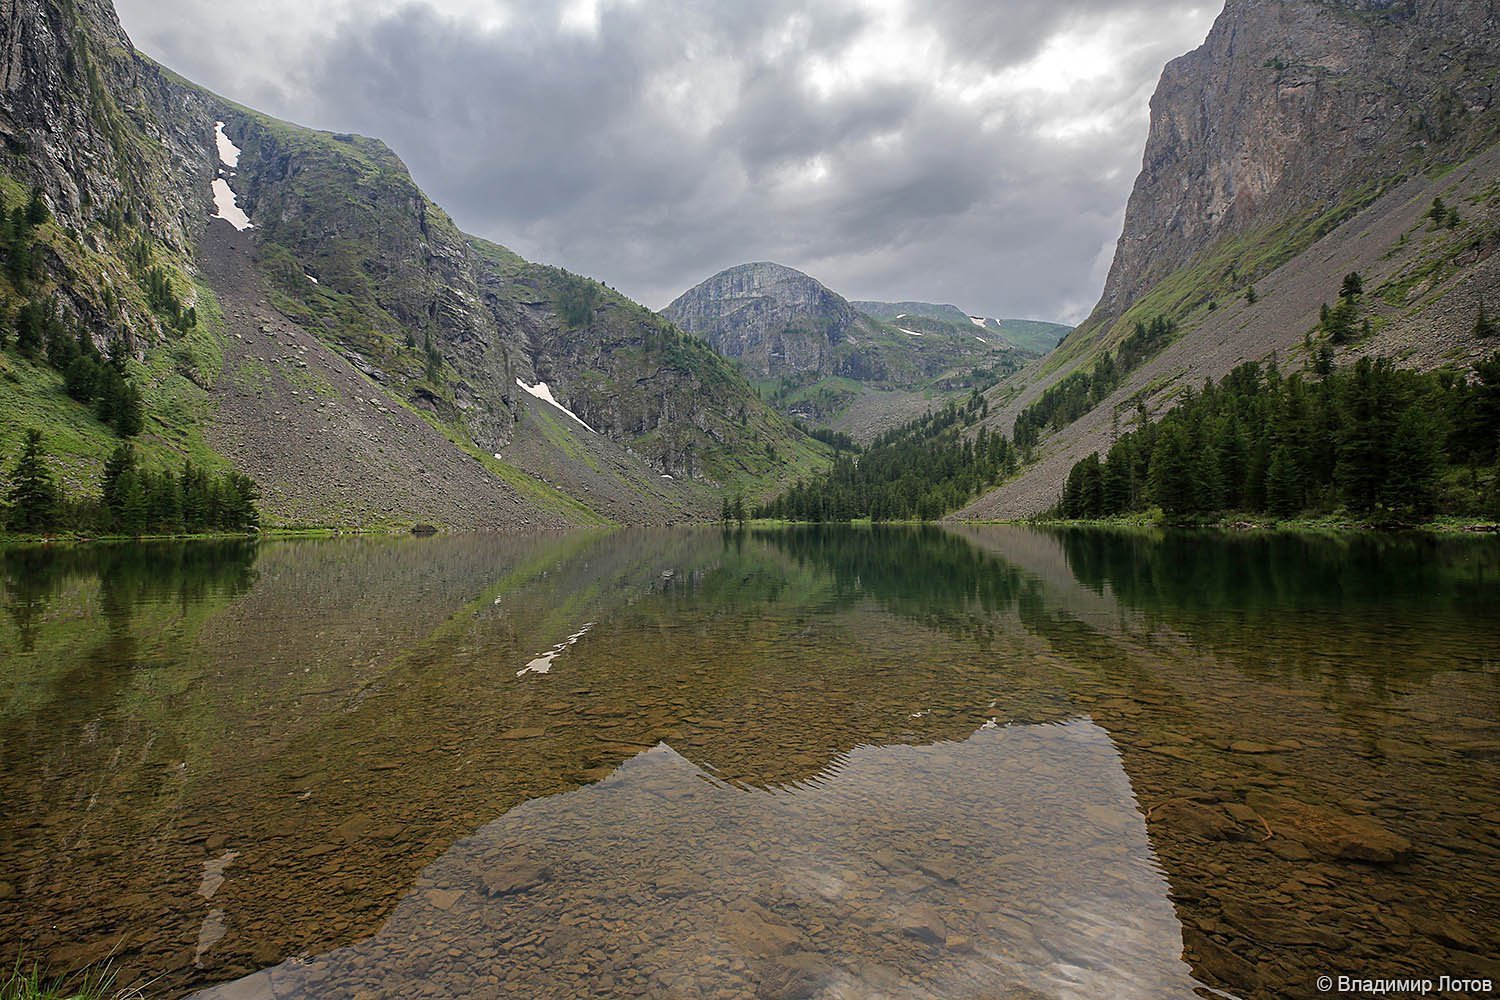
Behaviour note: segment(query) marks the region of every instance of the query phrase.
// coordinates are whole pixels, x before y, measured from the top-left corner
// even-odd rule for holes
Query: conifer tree
[[[1436,507],[1441,443],[1440,431],[1430,415],[1421,406],[1407,406],[1396,423],[1390,447],[1389,471],[1381,487],[1381,506],[1405,518],[1424,520],[1431,516]]]
[[[255,503],[260,497],[257,484],[248,476],[238,473],[230,473],[225,481],[224,519],[220,527],[233,530],[252,530],[259,527],[259,513]]]
[[[185,465],[180,480],[182,512],[182,527],[189,532],[199,532],[210,526],[211,501],[209,483],[205,472],[188,461]]]
[[[101,485],[101,490],[106,507],[118,521],[121,515],[123,490],[126,481],[136,477],[136,458],[133,446],[127,442],[122,442],[115,449],[105,463]]]
[[[1149,494],[1154,503],[1170,516],[1193,512],[1195,505],[1193,474],[1187,441],[1179,425],[1174,422],[1164,428],[1152,454],[1148,480]]]
[[[89,403],[97,393],[99,374],[97,363],[87,356],[80,354],[73,359],[63,373],[65,390],[69,396],[81,403]]]
[[[40,187],[33,187],[26,208],[25,220],[28,226],[35,227],[43,224],[50,220],[51,214],[44,201]]]
[[[1490,479],[1485,514],[1493,520],[1500,521],[1500,461],[1497,461],[1490,471]]]
[[[45,333],[47,324],[45,311],[41,303],[27,302],[20,307],[17,322],[17,351],[27,358],[35,359],[40,356],[45,346]]]
[[[144,408],[140,392],[134,383],[123,380],[113,421],[113,426],[119,436],[126,438],[137,436],[144,428]]]
[[[138,475],[132,473],[125,476],[121,485],[119,500],[119,509],[116,523],[120,530],[129,535],[138,536],[146,532],[150,519],[149,499],[142,478]]]
[[[11,476],[11,485],[7,498],[9,504],[8,523],[11,530],[19,532],[43,532],[55,527],[61,500],[61,495],[42,450],[42,435],[37,429],[28,429],[25,434],[23,449]]]
[[[1299,511],[1301,503],[1301,491],[1294,462],[1288,448],[1283,445],[1275,448],[1271,454],[1265,477],[1265,494],[1266,508],[1272,513],[1282,517],[1292,516]]]
[[[148,521],[155,529],[171,532],[183,530],[183,514],[181,485],[176,477],[168,471],[149,477],[144,484],[147,494]]]

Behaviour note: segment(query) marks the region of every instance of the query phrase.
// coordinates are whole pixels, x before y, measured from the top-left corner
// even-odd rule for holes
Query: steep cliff
[[[1302,369],[1325,346],[1339,365],[1365,354],[1385,354],[1422,369],[1465,363],[1487,349],[1473,334],[1479,306],[1500,300],[1500,268],[1493,253],[1500,244],[1500,119],[1493,102],[1500,62],[1500,17],[1492,3],[1287,0],[1269,3],[1229,0],[1202,47],[1168,65],[1153,100],[1150,136],[1108,280],[1094,313],[1051,354],[990,391],[991,427],[1009,434],[1017,417],[1066,380],[1086,380],[1102,357],[1116,363],[1118,378],[1083,394],[1091,400],[1085,412],[1055,411],[1043,426],[1032,466],[958,515],[1011,518],[1051,507],[1072,462],[1103,446],[1143,403],[1153,413],[1172,406],[1181,393],[1246,361],[1276,357],[1284,369]],[[1343,276],[1354,270],[1364,279],[1355,336],[1333,340],[1319,324],[1324,304],[1337,301]],[[1166,336],[1142,338],[1134,332],[1161,317]],[[1438,220],[1434,199],[1450,209]]]
[[[1124,227],[1101,299],[1088,327],[1094,330],[1120,314],[1161,279],[1185,266],[1219,239],[1290,221],[1309,209],[1316,210],[1320,229],[1340,220],[1321,217],[1325,210],[1343,205],[1345,217],[1374,194],[1381,182],[1441,162],[1458,162],[1492,142],[1496,133],[1493,108],[1500,55],[1495,46],[1498,15],[1493,4],[1463,0],[1230,0],[1201,47],[1167,64],[1151,103],[1151,124],[1141,171],[1129,200]],[[1282,260],[1244,263],[1224,278],[1244,286]]]
[[[207,220],[202,208],[214,171],[213,121],[204,102],[183,90],[133,49],[108,0],[11,0],[0,6],[0,133],[5,171],[25,183],[40,185],[57,220],[73,230],[85,230],[117,210],[177,251],[187,251]]]
[[[303,129],[225,102],[219,106],[225,134],[241,147],[233,185],[260,236],[262,268],[272,280],[279,305],[332,342],[409,383],[411,399],[461,427],[484,450],[493,451],[510,441],[515,420],[514,375],[506,334],[484,307],[477,288],[476,262],[456,224],[417,187],[401,160],[379,139]],[[427,343],[450,365],[448,374],[424,379]]]

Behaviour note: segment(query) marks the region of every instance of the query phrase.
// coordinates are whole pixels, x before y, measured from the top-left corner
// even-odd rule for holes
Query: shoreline
[[[967,524],[1019,524],[1033,526],[1096,529],[1187,530],[1213,531],[1228,534],[1295,534],[1318,535],[1391,534],[1412,533],[1439,535],[1475,535],[1500,534],[1500,523],[1490,519],[1446,516],[1419,523],[1390,522],[1386,523],[1343,517],[1292,518],[1282,519],[1248,516],[1176,520],[1140,516],[1091,519],[1037,518],[990,521],[981,520],[957,522]]]
[[[1006,525],[1023,527],[1145,531],[1197,531],[1230,534],[1301,534],[1305,535],[1422,534],[1449,536],[1500,535],[1500,521],[1448,516],[1417,524],[1374,522],[1338,517],[1273,519],[1243,516],[1196,520],[1175,520],[1140,516],[1096,519],[1041,518],[898,520],[875,522],[867,518],[833,522],[752,519],[726,525],[718,521],[684,522],[671,527],[760,528],[778,528],[823,525],[865,528],[879,527],[966,526]],[[599,531],[599,527],[582,526],[560,529],[539,529],[534,526],[456,529],[414,525],[379,527],[316,526],[268,528],[253,532],[210,532],[185,534],[123,535],[84,534],[30,535],[0,534],[0,549],[31,546],[85,546],[157,542],[246,541],[359,537],[385,537],[494,533],[564,533],[578,529]],[[613,529],[648,526],[618,524],[607,527]]]

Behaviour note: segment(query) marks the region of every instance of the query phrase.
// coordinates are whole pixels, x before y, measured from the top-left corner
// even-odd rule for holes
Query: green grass
[[[1053,350],[1072,329],[1065,325],[1036,320],[1002,319],[1000,323],[1000,335],[1021,349],[1038,354],[1045,354]]]
[[[545,509],[564,516],[574,524],[582,526],[607,526],[613,523],[606,517],[572,497],[534,478],[519,468],[485,453],[464,435],[425,409],[401,401],[401,405],[424,420],[462,451],[476,459],[490,472]]]
[[[141,233],[130,225],[115,233],[98,222],[77,233],[54,218],[34,230],[40,258],[53,261],[44,276],[19,289],[0,275],[0,310],[8,317],[26,299],[44,301],[54,295],[84,303],[98,314],[106,314],[105,288],[113,289],[120,310],[144,351],[144,360],[129,362],[129,375],[142,391],[146,420],[143,432],[134,442],[143,465],[153,469],[179,468],[186,459],[215,472],[227,471],[230,464],[209,445],[203,434],[214,413],[208,391],[223,373],[224,316],[210,289],[189,279],[184,259],[165,246],[150,240],[147,267],[162,267],[180,301],[195,308],[198,324],[185,332],[171,328],[150,308],[135,265],[128,259]],[[71,497],[97,493],[97,482],[105,458],[120,442],[110,429],[95,418],[92,408],[68,397],[60,374],[41,361],[28,361],[12,349],[0,352],[0,390],[6,402],[0,414],[0,470],[8,471],[27,427],[42,430],[55,472]],[[24,203],[27,189],[13,177],[0,171],[0,186],[9,204]]]
[[[1222,238],[1196,258],[1196,263],[1160,278],[1120,316],[1101,328],[1085,329],[1086,336],[1072,336],[1043,362],[1039,374],[1084,368],[1102,351],[1111,349],[1129,334],[1137,322],[1145,323],[1160,315],[1177,321],[1180,338],[1208,313],[1209,302],[1225,304],[1243,295],[1246,288],[1287,262],[1365,208],[1401,180],[1395,177],[1362,185],[1336,205],[1320,212],[1311,208],[1282,222],[1243,235]]]
[[[182,337],[150,347],[143,362],[129,362],[130,377],[141,387],[146,414],[144,431],[133,441],[143,466],[154,469],[179,469],[186,460],[214,472],[228,471],[231,464],[212,448],[204,434],[215,413],[208,389],[222,372],[222,316],[205,288],[199,293],[199,325]],[[92,407],[75,401],[65,392],[62,376],[43,361],[29,361],[12,350],[0,351],[0,389],[6,400],[0,419],[0,467],[8,472],[27,428],[41,429],[53,467],[70,496],[96,493],[104,460],[122,440],[94,415]]]
[[[117,987],[116,975],[107,965],[92,967],[68,976],[53,976],[45,973],[35,963],[28,967],[19,959],[16,966],[7,973],[0,973],[0,1000],[131,1000],[144,996],[137,990],[122,990]]]

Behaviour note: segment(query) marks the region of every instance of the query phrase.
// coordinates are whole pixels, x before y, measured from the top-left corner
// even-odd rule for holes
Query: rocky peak
[[[1494,112],[1497,14],[1493,4],[1459,0],[1229,0],[1202,46],[1167,65],[1151,104],[1151,124],[1142,167],[1129,203],[1114,262],[1094,318],[1095,324],[1119,316],[1137,297],[1222,236],[1246,233],[1305,211],[1324,213],[1366,186],[1401,172],[1412,162],[1450,149],[1455,157],[1492,139],[1497,131]]]
[[[823,370],[831,363],[832,349],[846,340],[861,316],[848,301],[801,271],[770,262],[754,262],[724,270],[686,292],[663,310],[663,314],[684,330],[705,339],[720,354],[740,361],[752,373],[768,376],[789,372]]]

